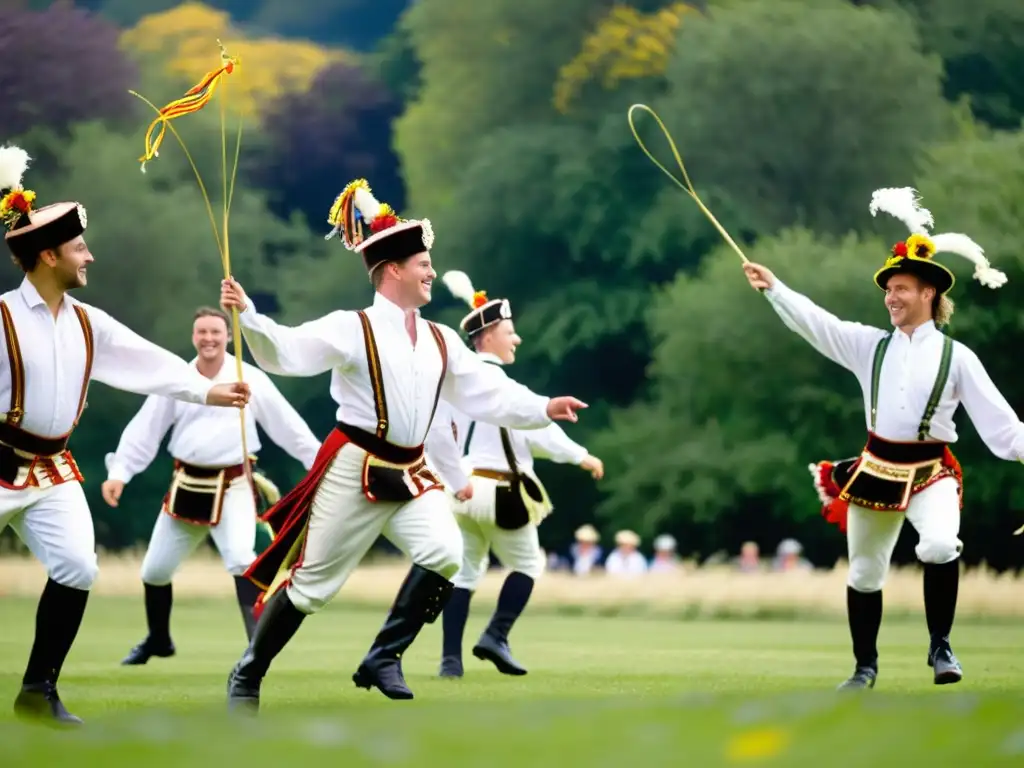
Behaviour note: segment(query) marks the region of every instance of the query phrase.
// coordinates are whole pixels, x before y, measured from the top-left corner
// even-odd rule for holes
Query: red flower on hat
[[[372,232],[377,233],[394,226],[398,223],[398,217],[392,214],[386,214],[375,217],[369,226]]]
[[[473,308],[478,309],[483,306],[488,302],[488,299],[485,291],[478,291],[473,294]]]
[[[897,257],[906,257],[908,254],[908,250],[905,242],[898,242],[893,246],[892,250],[892,254]]]

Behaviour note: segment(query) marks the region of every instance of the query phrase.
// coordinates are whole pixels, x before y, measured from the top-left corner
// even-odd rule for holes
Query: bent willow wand
[[[157,115],[146,132],[144,154],[139,158],[141,172],[145,173],[147,163],[159,156],[159,150],[168,129],[174,135],[193,170],[208,213],[218,251],[220,255],[225,279],[230,279],[229,213],[233,196],[240,154],[242,123],[240,119],[235,142],[234,162],[229,179],[227,168],[226,109],[226,88],[222,89],[220,101],[220,122],[222,166],[222,232],[218,227],[205,183],[182,137],[171,123],[174,119],[197,112],[209,103],[225,75],[233,74],[240,63],[237,58],[229,56],[221,40],[216,40],[220,50],[220,67],[209,72],[180,98],[158,108],[149,100],[134,90],[128,91],[149,106]],[[242,353],[243,349],[237,308],[232,307],[231,316],[237,380],[243,382]],[[244,471],[251,488],[256,488],[247,445],[244,408],[239,410]]]
[[[628,111],[627,116],[633,135],[642,150],[654,164],[668,176],[674,184],[678,186],[695,201],[699,208],[715,227],[729,245],[739,256],[744,263],[748,262],[747,258],[729,234],[721,225],[713,214],[700,199],[691,182],[680,154],[672,137],[662,121],[655,111],[646,105],[637,103],[631,106]],[[683,182],[675,177],[648,149],[639,135],[634,122],[634,114],[635,110],[642,110],[650,114],[656,122],[667,140],[675,160],[683,176]]]

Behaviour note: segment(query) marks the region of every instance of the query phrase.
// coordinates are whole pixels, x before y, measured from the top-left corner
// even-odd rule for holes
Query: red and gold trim
[[[386,401],[384,392],[383,375],[378,350],[372,328],[365,311],[359,310],[358,315],[362,325],[367,361],[377,420],[376,436],[382,439],[386,438],[389,424]]]

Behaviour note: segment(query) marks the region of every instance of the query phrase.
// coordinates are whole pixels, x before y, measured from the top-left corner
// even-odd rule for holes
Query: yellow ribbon
[[[167,128],[175,136],[193,170],[205,203],[222,263],[225,279],[231,279],[229,239],[228,234],[229,213],[239,164],[242,121],[238,125],[234,162],[229,185],[227,169],[227,158],[225,89],[221,91],[220,126],[221,130],[223,199],[222,214],[223,238],[218,230],[211,202],[201,175],[183,139],[170,122],[174,118],[199,111],[210,101],[222,76],[233,73],[240,63],[238,59],[229,56],[218,38],[222,67],[208,73],[180,99],[171,102],[162,109],[135,91],[128,91],[153,109],[158,115],[146,132],[146,152],[141,159],[143,172],[147,161],[155,157]],[[237,380],[243,382],[242,354],[243,349],[237,308],[232,307],[231,315]],[[251,487],[254,483],[246,438],[244,408],[239,409],[244,473]],[[154,140],[153,133],[158,125],[160,129]]]
[[[666,174],[670,179],[693,199],[701,210],[745,264],[749,261],[742,251],[729,234],[720,224],[713,214],[702,202],[696,192],[691,182],[680,154],[669,132],[660,118],[651,108],[643,104],[634,104],[629,108],[627,116],[634,137],[642,150],[654,164]],[[650,152],[640,137],[634,123],[633,112],[639,109],[645,111],[651,115],[657,123],[667,140],[674,157],[683,175],[684,183],[678,179],[659,161]]]

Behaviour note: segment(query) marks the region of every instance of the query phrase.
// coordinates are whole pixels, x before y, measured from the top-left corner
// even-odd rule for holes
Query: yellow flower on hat
[[[933,241],[928,237],[922,234],[912,234],[905,241],[908,256],[924,259],[931,258],[936,252],[936,247]]]

